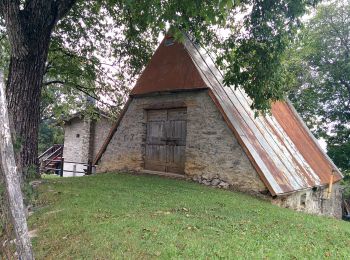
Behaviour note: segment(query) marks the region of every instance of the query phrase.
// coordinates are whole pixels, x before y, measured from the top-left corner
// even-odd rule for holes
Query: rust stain
[[[249,98],[239,89],[235,90],[231,89],[233,96],[231,100],[234,106],[241,105],[243,109],[242,113],[246,113],[246,120],[251,121],[250,127],[247,125],[252,134],[250,137],[256,147],[261,146],[265,153],[261,157],[267,165],[271,159],[275,157],[273,161],[275,166],[272,172],[277,183],[284,190],[294,191],[295,189],[292,182],[298,183],[302,182],[305,186],[305,179],[301,176],[300,171],[304,171],[305,174],[307,174],[307,178],[311,179],[307,173],[295,159],[285,144],[284,140],[279,135],[276,130],[266,119],[266,117],[261,117],[255,118],[253,112],[248,105],[249,105]],[[238,100],[234,102],[234,96]],[[290,175],[287,178],[286,172]],[[281,167],[275,164],[279,163]],[[294,181],[289,181],[290,178]],[[290,168],[294,168],[294,171]]]
[[[330,170],[334,167],[329,159],[324,156],[309,133],[296,118],[297,114],[293,111],[289,111],[284,120],[298,123],[295,131],[302,130],[303,134],[300,139],[305,138],[306,145],[314,148],[313,154],[303,150],[303,147],[299,145],[297,138],[290,134],[294,130],[294,126],[287,126],[288,132],[285,127],[280,126],[281,120],[275,119],[276,125],[271,126],[275,131],[268,133],[269,126],[262,119],[262,126],[259,125],[258,119],[254,117],[254,113],[245,109],[240,109],[241,106],[249,105],[249,100],[244,93],[242,97],[238,91],[223,85],[223,77],[208,54],[202,49],[194,44],[188,39],[185,43],[186,48],[192,59],[196,65],[207,85],[212,91],[222,108],[221,111],[224,117],[228,119],[230,123],[238,134],[246,151],[248,156],[251,160],[259,173],[264,175],[263,180],[270,182],[267,186],[272,194],[278,195],[304,189],[329,183]],[[322,166],[314,163],[321,159],[325,164]],[[343,178],[339,172],[338,180]],[[277,134],[277,130],[281,131],[281,135]],[[233,95],[228,94],[232,89]],[[278,142],[279,137],[284,141]],[[322,167],[324,168],[322,173],[321,171]]]
[[[169,46],[165,45],[166,37],[158,48],[138,80],[135,86],[131,91],[131,95],[138,95],[150,93],[169,91],[200,89],[207,88],[197,69],[193,63],[183,44],[175,42]]]
[[[230,98],[223,93],[223,89],[221,86],[213,85],[211,87],[217,91],[217,95],[221,96],[221,102],[226,104],[227,109],[226,113],[231,113],[229,114],[234,115],[234,119],[239,125],[251,146],[253,147],[249,149],[247,146],[247,153],[250,158],[255,158],[251,153],[251,149],[254,149],[260,159],[264,164],[266,168],[271,174],[280,189],[284,192],[290,192],[295,190],[295,189],[288,179],[286,175],[276,164],[275,160],[272,159],[272,155],[267,152],[265,147],[262,145],[261,141],[257,137],[257,133],[252,130],[248,124],[247,119],[254,123],[254,116],[244,119],[237,109],[238,104],[236,103]],[[268,188],[270,185],[269,191],[273,194],[280,194],[276,190],[276,185],[273,185],[269,182]],[[261,172],[261,167],[255,167],[259,174],[260,170]],[[262,179],[265,184],[266,177]],[[267,172],[262,171],[266,176]],[[243,144],[245,147],[246,145],[244,142]],[[255,164],[257,166],[260,164]]]
[[[333,167],[326,157],[323,154],[313,140],[306,131],[293,112],[289,107],[287,103],[283,102],[277,102],[272,105],[272,114],[276,119],[283,129],[287,134],[294,144],[310,166],[320,178],[322,185],[329,183],[329,179],[332,174]],[[334,181],[338,181],[342,179],[342,177],[337,171],[334,177]]]
[[[299,176],[305,178],[308,186],[312,186],[315,185],[315,180],[312,178],[311,177],[306,170],[297,159],[293,156],[293,152],[289,149],[286,141],[269,121],[264,117],[262,117],[263,121],[273,134],[278,140],[286,149],[289,153],[291,157],[291,159],[293,163],[297,168],[298,172],[301,176]]]

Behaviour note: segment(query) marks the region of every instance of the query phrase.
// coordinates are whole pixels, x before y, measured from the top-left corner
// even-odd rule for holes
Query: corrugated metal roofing
[[[208,53],[204,49],[199,47],[186,37],[184,44],[175,43],[171,46],[166,46],[162,43],[151,60],[130,95],[135,95],[166,91],[186,90],[204,88],[209,88],[209,94],[220,111],[228,125],[242,146],[257,171],[272,195],[281,195],[295,191],[329,184],[332,174],[334,174],[334,182],[339,181],[342,177],[340,172],[318,145],[311,133],[303,123],[291,104],[287,102],[278,102],[272,105],[272,115],[255,117],[254,111],[250,108],[251,100],[242,89],[224,86],[222,73],[218,69]]]
[[[166,37],[160,45],[154,54],[151,60],[137,81],[136,86],[131,90],[131,95],[138,95],[148,93],[168,91],[176,91],[190,89],[194,89],[207,88],[202,78],[182,44],[175,42],[171,46],[166,46]]]
[[[302,122],[290,103],[280,102],[273,104],[272,111],[272,115],[255,117],[254,111],[250,108],[251,100],[241,88],[224,87],[222,74],[218,69],[209,55],[204,49],[200,48],[187,38],[184,44],[190,56],[200,72],[202,77],[210,89],[214,100],[224,114],[228,124],[232,126],[233,130],[237,138],[245,149],[253,164],[269,189],[273,195],[280,195],[298,190],[329,184],[332,174],[334,174],[334,181],[339,181],[342,177],[340,172],[318,146],[313,138],[310,132]]]

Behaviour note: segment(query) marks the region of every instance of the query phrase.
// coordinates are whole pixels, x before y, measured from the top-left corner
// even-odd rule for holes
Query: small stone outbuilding
[[[66,120],[64,126],[64,146],[63,150],[64,166],[63,177],[79,176],[83,176],[87,168],[88,161],[91,161],[96,157],[97,153],[101,148],[103,143],[107,136],[108,132],[112,125],[112,121],[108,116],[103,113],[99,113],[99,119],[93,119],[87,118],[81,113],[76,113]]]
[[[322,150],[291,104],[287,102],[278,102],[272,105],[271,115],[255,117],[255,112],[250,107],[251,101],[242,89],[223,85],[223,77],[208,54],[187,37],[183,44],[174,42],[171,37],[166,37],[160,45],[131,92],[130,97],[119,119],[112,127],[102,147],[95,158],[98,172],[116,171],[151,172],[167,173],[183,175],[200,183],[252,193],[261,194],[276,204],[306,212],[337,217],[341,217],[341,192],[339,186],[342,175],[337,168]]]

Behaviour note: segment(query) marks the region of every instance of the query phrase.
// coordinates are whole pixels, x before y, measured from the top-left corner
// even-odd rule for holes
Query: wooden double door
[[[147,110],[147,133],[146,144],[145,165],[145,169],[150,170],[184,174],[185,160],[186,132],[187,133],[187,108],[177,108],[175,109],[167,109]]]

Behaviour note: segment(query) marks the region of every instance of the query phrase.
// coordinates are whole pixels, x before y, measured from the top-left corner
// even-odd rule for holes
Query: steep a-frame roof
[[[131,93],[131,97],[138,95],[161,92],[166,92],[201,89],[207,88],[210,96],[222,114],[226,122],[239,142],[272,195],[282,195],[308,188],[327,185],[333,178],[333,183],[343,178],[341,173],[319,146],[316,140],[289,102],[278,102],[273,104],[271,115],[255,117],[254,111],[250,108],[251,100],[242,89],[223,85],[223,76],[208,53],[186,37],[184,44],[176,43],[169,45],[163,40],[150,62],[140,77]],[[117,123],[110,136],[115,132],[118,125]],[[99,160],[103,152],[99,156],[95,161]]]
[[[206,84],[197,68],[190,57],[182,44],[173,41],[172,38],[165,38],[157,49],[149,63],[139,78],[136,84],[132,90],[130,95],[138,95],[148,93],[171,91],[189,90],[207,88]],[[167,40],[171,40],[167,44]]]

